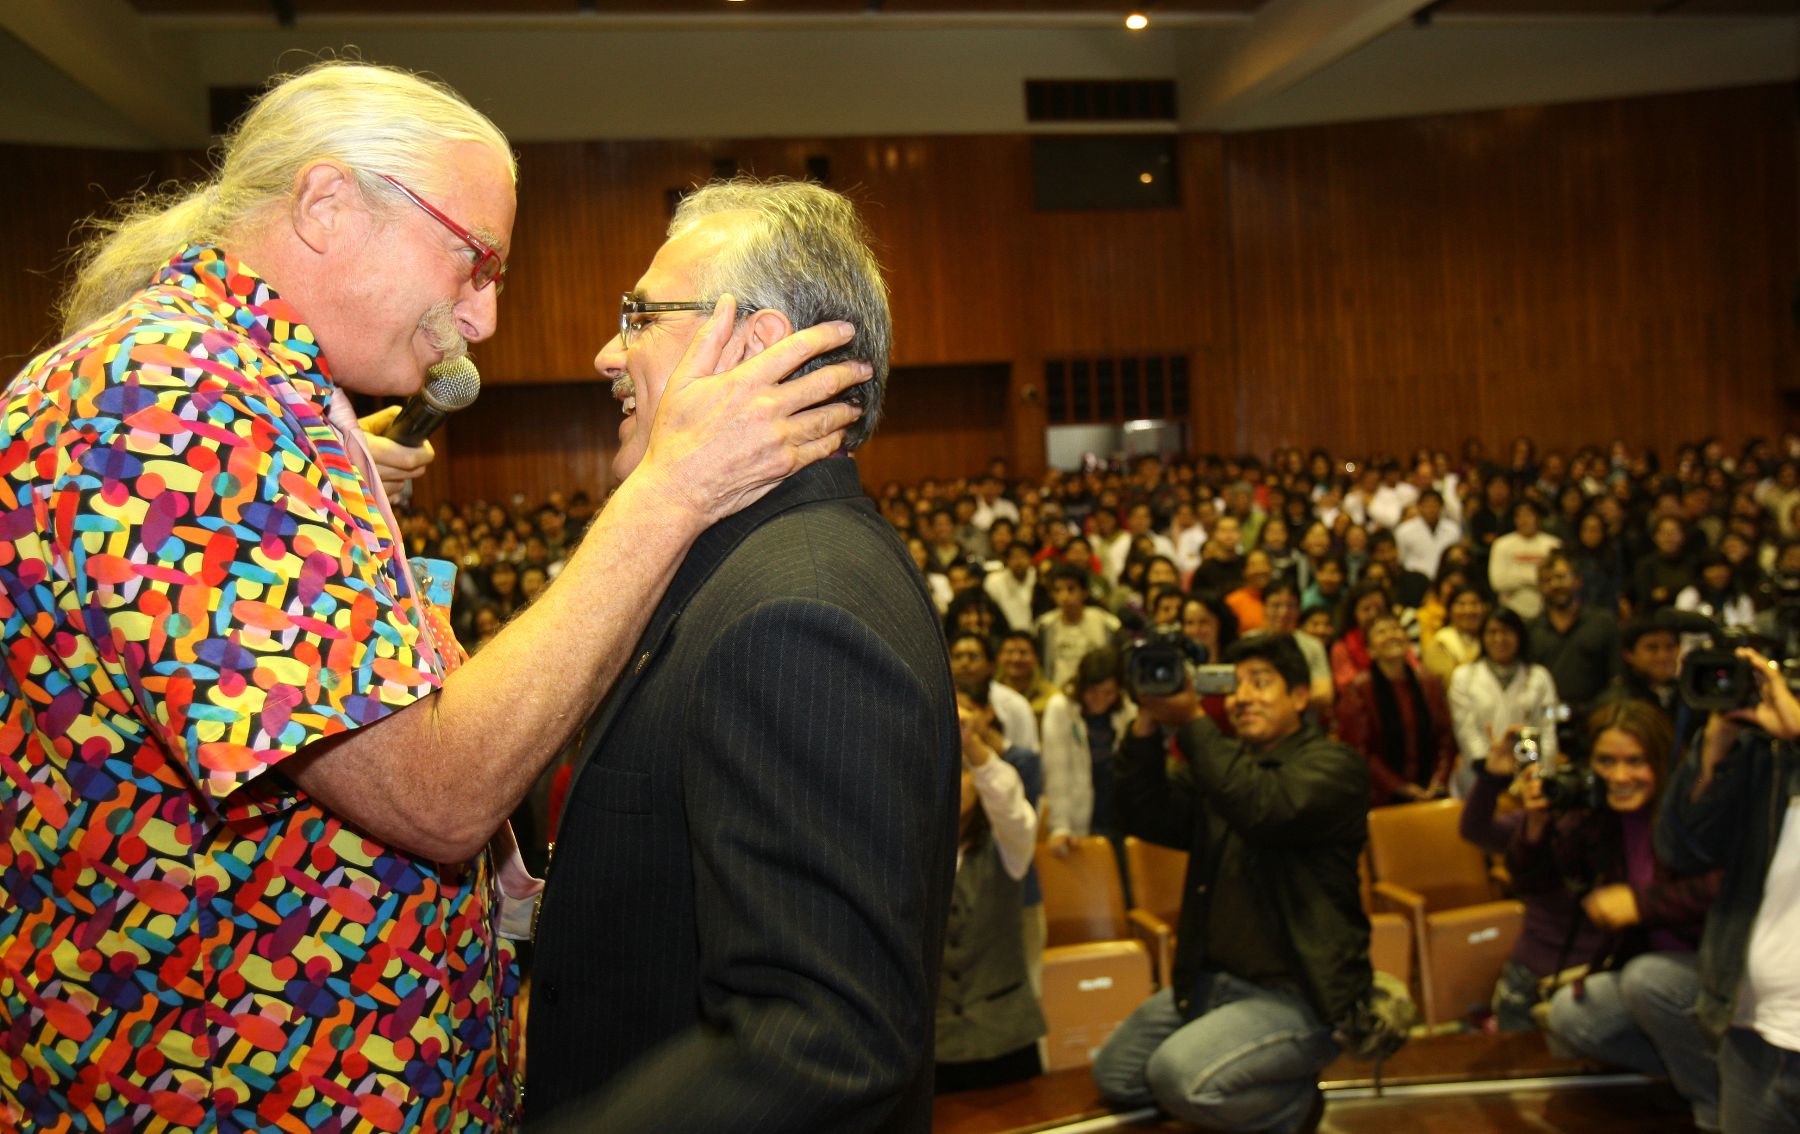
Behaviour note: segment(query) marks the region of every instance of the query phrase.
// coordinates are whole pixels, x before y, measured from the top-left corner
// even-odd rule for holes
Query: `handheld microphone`
[[[480,391],[480,375],[472,360],[465,356],[429,367],[427,381],[417,394],[410,398],[382,435],[407,447],[419,447],[441,426],[451,413],[466,408],[476,400]]]

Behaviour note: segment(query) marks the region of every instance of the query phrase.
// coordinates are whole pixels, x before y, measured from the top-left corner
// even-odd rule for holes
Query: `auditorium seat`
[[[1142,941],[1134,939],[1126,912],[1117,860],[1110,841],[1098,835],[1077,838],[1066,855],[1055,854],[1046,843],[1037,847],[1036,860],[1046,920],[1046,947],[1043,959],[1042,1005],[1047,1025],[1045,1064],[1048,1071],[1085,1066],[1121,1021],[1137,1008],[1154,990],[1151,954]]]
[[[1188,853],[1128,836],[1124,840],[1126,867],[1133,903],[1127,914],[1131,928],[1145,943],[1154,957],[1156,979],[1159,986],[1168,984],[1172,970],[1175,937],[1184,891]]]
[[[1462,803],[1451,799],[1376,808],[1369,819],[1373,905],[1403,915],[1410,925],[1418,972],[1419,1003],[1427,1026],[1456,1022],[1486,1003],[1523,924],[1523,904],[1502,899],[1482,852],[1458,834]]]

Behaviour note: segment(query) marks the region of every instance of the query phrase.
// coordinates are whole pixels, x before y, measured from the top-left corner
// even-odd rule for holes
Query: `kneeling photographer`
[[[1692,1015],[1700,986],[1695,950],[1720,880],[1715,870],[1682,877],[1653,854],[1654,819],[1675,742],[1666,716],[1649,703],[1620,699],[1606,702],[1591,715],[1586,728],[1587,770],[1553,771],[1538,763],[1521,761],[1511,747],[1489,754],[1484,780],[1519,773],[1523,807],[1505,856],[1518,895],[1529,905],[1560,911],[1560,919],[1533,918],[1529,945],[1542,996],[1553,992],[1538,1013],[1555,1049],[1671,1079],[1702,1130],[1719,1130],[1714,1044]]]
[[[1238,736],[1226,737],[1205,715],[1179,656],[1138,653],[1132,670],[1141,709],[1118,756],[1115,777],[1119,822],[1126,834],[1190,852],[1171,980],[1112,1034],[1095,1060],[1094,1077],[1106,1099],[1120,1106],[1157,1105],[1173,1116],[1220,1131],[1311,1131],[1324,1107],[1316,1075],[1340,1050],[1333,1024],[1354,1043],[1357,1029],[1342,1027],[1370,1002],[1369,923],[1359,901],[1357,861],[1367,837],[1368,777],[1363,758],[1304,721],[1312,690],[1307,660],[1289,635],[1258,633],[1240,639],[1224,653],[1234,681],[1226,702]],[[1169,731],[1188,764],[1183,775],[1169,775]],[[1220,677],[1216,668],[1194,671],[1203,681]]]
[[[1673,773],[1657,831],[1657,853],[1678,870],[1723,870],[1720,895],[1708,919],[1700,952],[1699,1022],[1722,1040],[1718,1054],[1721,1121],[1729,1132],[1800,1130],[1800,817],[1800,763],[1792,743],[1800,734],[1800,706],[1777,665],[1755,649],[1739,648],[1728,654],[1710,651],[1691,657],[1682,674],[1683,693],[1711,713],[1695,748]]]

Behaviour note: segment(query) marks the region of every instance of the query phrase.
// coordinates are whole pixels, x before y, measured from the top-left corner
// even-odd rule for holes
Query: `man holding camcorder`
[[[1723,1037],[1718,1059],[1721,1124],[1726,1131],[1800,1131],[1800,758],[1793,743],[1800,735],[1800,706],[1776,664],[1752,649],[1738,649],[1735,655],[1748,664],[1756,690],[1751,707],[1713,711],[1693,755],[1674,772],[1658,827],[1656,854],[1679,871],[1724,870],[1721,892],[1708,918],[1700,953],[1702,989],[1696,1011],[1702,1024]]]

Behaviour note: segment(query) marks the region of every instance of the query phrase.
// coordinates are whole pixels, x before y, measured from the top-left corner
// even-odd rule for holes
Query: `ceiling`
[[[1242,131],[1374,118],[1409,117],[1800,80],[1800,0],[1141,0],[1151,27],[1127,32],[1122,21],[1131,0],[130,0],[0,0],[0,141],[138,149],[199,149],[208,144],[210,91],[252,87],[321,55],[346,54],[437,74],[461,91],[517,141],[1014,133],[1038,129],[1024,119],[1023,83],[1036,79],[1168,79],[1176,83],[1178,118],[1168,129]]]

